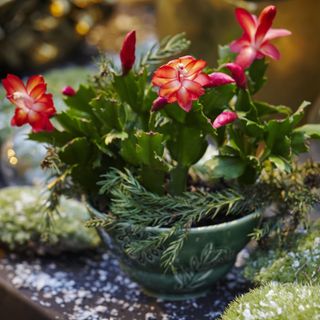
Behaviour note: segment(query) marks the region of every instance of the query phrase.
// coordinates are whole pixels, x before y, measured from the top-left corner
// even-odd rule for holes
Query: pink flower
[[[222,113],[218,115],[212,124],[213,128],[217,129],[218,128],[226,125],[233,122],[238,118],[237,114],[231,111],[223,111]]]
[[[6,78],[2,80],[3,87],[5,88],[8,100],[14,105],[16,105],[15,114],[11,121],[11,126],[21,126],[28,123],[30,124],[34,132],[45,131],[51,131],[54,129],[49,119],[56,113],[51,94],[46,93],[46,84],[43,77],[39,75],[33,76],[29,78],[25,86],[22,80],[18,77],[9,73]]]
[[[67,86],[63,88],[61,92],[62,92],[63,95],[68,96],[72,96],[76,95],[76,92],[74,88],[70,86]]]
[[[246,78],[244,70],[241,66],[235,63],[228,63],[222,66],[225,67],[231,72],[231,75],[233,79],[234,79],[238,87],[243,88],[247,87],[246,86]]]
[[[187,112],[191,111],[192,105],[192,101],[197,100],[205,91],[203,87],[209,83],[210,83],[210,79],[207,74],[202,72],[207,63],[203,60],[197,60],[191,56],[186,56],[173,60],[157,69],[154,74],[152,81],[153,85],[159,87],[159,97],[166,98],[168,103],[177,102],[181,108]]]
[[[120,53],[120,58],[122,66],[123,75],[126,75],[132,68],[134,64],[135,60],[135,54],[136,36],[136,32],[134,31],[130,31],[132,32],[127,33],[123,42],[122,47]]]
[[[153,102],[151,110],[153,112],[163,109],[168,103],[167,99],[163,97],[159,97],[157,98],[153,101]]]
[[[248,68],[255,59],[260,59],[267,56],[277,60],[280,59],[280,53],[276,47],[269,42],[271,40],[278,37],[288,36],[292,33],[285,29],[273,29],[271,28],[273,20],[276,14],[276,6],[269,6],[263,9],[258,19],[255,15],[251,15],[247,10],[238,7],[235,12],[238,21],[244,32],[240,38],[232,42],[230,46],[232,52],[239,53],[235,62],[244,68]]]

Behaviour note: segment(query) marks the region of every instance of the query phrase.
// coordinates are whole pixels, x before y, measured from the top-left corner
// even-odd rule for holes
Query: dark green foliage
[[[90,226],[103,226],[109,228],[126,228],[128,222],[133,233],[131,236],[132,240],[126,249],[127,254],[135,254],[149,250],[158,249],[168,238],[177,237],[163,252],[161,258],[164,269],[174,268],[174,262],[178,252],[181,248],[190,228],[197,225],[201,224],[203,220],[207,220],[214,225],[217,218],[227,215],[238,215],[244,213],[243,198],[239,193],[232,189],[227,189],[217,192],[206,192],[202,191],[194,192],[187,192],[180,196],[172,196],[168,195],[162,196],[156,194],[148,191],[139,183],[129,171],[124,172],[114,169],[107,173],[99,184],[102,186],[100,190],[101,195],[112,199],[109,208],[113,215],[106,215],[100,219],[94,219],[86,224]],[[143,240],[135,239],[134,235],[148,226],[161,227],[169,228],[164,233],[160,233]]]
[[[267,79],[265,75],[266,69],[267,71],[268,63],[265,59],[258,59],[260,60],[255,60],[249,69],[248,75],[249,81],[249,89],[252,94],[254,94],[258,91],[260,90],[260,89],[266,81]]]

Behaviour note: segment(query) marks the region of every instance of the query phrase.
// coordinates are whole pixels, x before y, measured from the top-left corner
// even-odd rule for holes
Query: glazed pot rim
[[[257,210],[240,218],[235,219],[235,220],[224,222],[218,224],[207,226],[193,227],[189,229],[189,233],[197,233],[206,232],[214,230],[219,230],[224,229],[227,227],[233,226],[244,223],[248,222],[248,221],[257,219],[261,217],[261,210]],[[168,231],[172,228],[164,227],[159,227],[150,226],[143,228],[147,231],[158,232],[163,232]],[[97,217],[103,218],[104,214],[100,212],[91,205],[92,204],[87,203],[88,210],[89,210],[95,214],[93,215],[99,216]],[[123,223],[123,225],[131,226],[130,225],[130,223]]]

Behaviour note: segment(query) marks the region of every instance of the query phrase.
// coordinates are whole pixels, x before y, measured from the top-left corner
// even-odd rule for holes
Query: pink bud
[[[204,86],[207,87],[207,88],[220,86],[232,83],[236,82],[235,81],[233,78],[226,74],[221,72],[215,72],[208,75],[210,82]]]
[[[67,86],[63,88],[61,92],[62,92],[63,95],[68,96],[72,96],[76,95],[76,92],[74,88],[70,86]]]
[[[228,63],[224,65],[231,73],[232,78],[234,79],[238,87],[243,88],[247,87],[246,86],[246,78],[244,70],[241,66],[235,63]]]
[[[216,117],[216,118],[212,124],[213,128],[217,129],[218,128],[226,125],[235,121],[238,117],[236,113],[229,111],[224,111]]]
[[[164,108],[168,103],[167,99],[163,97],[160,97],[156,98],[153,102],[151,110],[153,112],[155,112]]]
[[[123,75],[125,75],[131,70],[133,65],[135,61],[135,54],[136,36],[136,32],[134,31],[130,31],[132,32],[127,33],[123,42],[122,47],[120,53],[120,58],[122,66]]]

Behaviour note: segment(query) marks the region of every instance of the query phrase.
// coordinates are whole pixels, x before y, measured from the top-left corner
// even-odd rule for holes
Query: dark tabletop
[[[117,261],[102,250],[98,251],[74,254],[65,254],[55,257],[23,257],[19,255],[3,253],[0,263],[0,299],[1,320],[13,319],[18,320],[64,319],[77,320],[119,320],[123,319],[138,320],[186,320],[217,319],[227,305],[235,296],[249,290],[249,284],[240,275],[240,270],[235,268],[226,277],[215,285],[206,297],[179,302],[170,302],[148,297],[142,292],[136,284],[129,280],[119,268]],[[9,295],[12,299],[11,304],[27,309],[20,318],[19,312],[10,309]],[[38,312],[37,315],[27,316],[28,312]],[[1,302],[2,297],[7,297],[8,303]],[[8,290],[4,294],[1,288]]]

